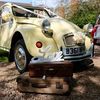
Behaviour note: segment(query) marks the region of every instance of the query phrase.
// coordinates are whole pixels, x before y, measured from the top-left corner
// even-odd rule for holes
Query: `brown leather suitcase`
[[[20,76],[17,77],[17,87],[20,92],[27,92],[31,93],[29,92],[33,93],[31,92],[36,93],[40,93],[55,94],[66,94],[70,92],[70,86],[67,76],[66,78],[62,77],[46,77],[46,79],[40,78],[31,78],[30,79],[29,74],[30,73],[26,72],[25,73],[20,75]]]
[[[44,75],[48,77],[69,77],[73,76],[73,64],[71,62],[67,61],[62,61],[64,62],[53,62],[41,63],[31,64],[28,66],[29,72],[29,76],[32,77],[43,77]]]

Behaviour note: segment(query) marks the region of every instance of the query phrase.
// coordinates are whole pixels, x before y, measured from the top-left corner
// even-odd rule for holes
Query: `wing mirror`
[[[6,11],[1,14],[2,18],[4,21],[8,21],[12,16],[13,15],[9,12]]]

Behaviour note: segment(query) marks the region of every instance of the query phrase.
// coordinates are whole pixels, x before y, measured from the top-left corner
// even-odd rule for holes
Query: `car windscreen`
[[[56,17],[57,15],[50,10],[45,8],[41,8],[41,9],[37,7],[33,8],[35,7],[28,8],[24,8],[19,6],[13,6],[12,9],[14,16],[23,17],[28,17],[26,16],[33,17],[47,17],[45,18],[52,17]]]
[[[18,17],[26,16],[24,15],[28,12],[17,7],[14,6],[12,7],[13,13],[15,16],[20,16]]]
[[[34,12],[35,13],[40,14],[46,17],[56,17],[57,15],[50,10],[45,8],[40,7],[42,8],[38,8],[34,7],[36,8],[26,8]]]
[[[46,17],[50,17],[49,13],[45,10],[44,9],[32,8],[26,8],[28,9],[35,13],[38,13],[36,14],[42,15]]]
[[[53,12],[50,10],[45,8],[45,9],[48,13],[50,17],[57,17],[57,15]]]
[[[14,16],[21,17],[46,17],[44,16],[43,16],[37,13],[35,13],[32,11],[28,9],[20,7],[21,6],[16,7],[18,6],[13,6],[12,9]]]

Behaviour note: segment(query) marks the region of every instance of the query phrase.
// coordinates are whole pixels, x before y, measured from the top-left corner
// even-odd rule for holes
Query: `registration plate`
[[[85,50],[83,47],[73,47],[69,48],[64,49],[63,53],[64,51],[64,55],[74,55],[83,53]]]

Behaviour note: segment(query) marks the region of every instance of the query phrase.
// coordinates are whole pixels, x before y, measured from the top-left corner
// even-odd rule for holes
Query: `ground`
[[[30,93],[32,94],[28,93],[20,93],[17,89],[16,78],[19,74],[16,69],[14,63],[8,63],[0,62],[0,100],[100,100],[100,52],[99,54],[100,50],[100,47],[97,47],[95,51],[95,57],[93,57],[94,67],[88,68],[87,69],[75,72],[73,76],[75,83],[74,81],[74,86],[72,91],[70,95],[69,96],[63,95],[64,96],[58,95],[52,95],[40,94]]]

